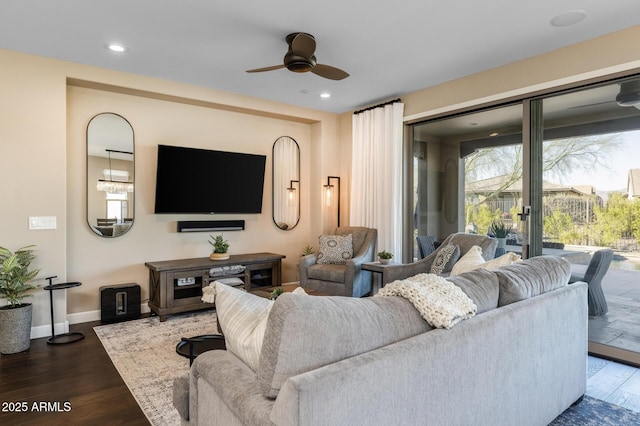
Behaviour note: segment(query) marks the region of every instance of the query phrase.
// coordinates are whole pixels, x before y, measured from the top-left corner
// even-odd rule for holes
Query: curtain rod
[[[401,102],[401,100],[402,99],[398,98],[397,99],[386,102],[380,104],[365,108],[361,110],[356,111],[353,113],[354,115],[359,114],[366,111],[374,109],[379,107],[383,107],[397,102]]]

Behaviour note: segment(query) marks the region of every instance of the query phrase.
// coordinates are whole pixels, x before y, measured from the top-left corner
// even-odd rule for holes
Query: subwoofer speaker
[[[110,323],[135,319],[139,318],[141,313],[141,292],[139,284],[121,284],[123,285],[108,286],[100,287],[101,313],[101,321],[105,323]]]

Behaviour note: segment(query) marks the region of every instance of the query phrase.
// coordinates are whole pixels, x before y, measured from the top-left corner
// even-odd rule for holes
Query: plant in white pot
[[[498,240],[498,248],[505,248],[506,243],[506,239],[510,231],[508,227],[500,220],[497,220],[492,222],[489,228],[489,232]]]
[[[30,346],[30,340],[32,313],[32,303],[23,303],[22,299],[39,286],[29,284],[41,270],[30,268],[31,263],[35,258],[32,248],[35,246],[27,246],[12,252],[4,247],[0,247],[0,297],[8,300],[8,305],[0,307],[0,353],[8,354],[26,351]]]
[[[213,252],[210,255],[210,259],[215,260],[220,260],[229,259],[228,249],[229,245],[228,241],[223,239],[223,234],[219,234],[214,237],[210,235],[211,238],[209,242],[213,248]]]
[[[383,251],[377,253],[377,254],[379,258],[379,262],[382,264],[388,264],[393,257],[393,254],[387,251],[383,250]]]

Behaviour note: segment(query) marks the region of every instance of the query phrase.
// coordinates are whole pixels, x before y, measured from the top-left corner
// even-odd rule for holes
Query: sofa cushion
[[[497,275],[485,269],[478,269],[473,271],[450,277],[446,279],[462,289],[467,295],[477,306],[477,314],[494,309],[498,306],[499,292],[499,283]]]
[[[430,273],[435,274],[440,274],[452,271],[451,270],[460,257],[460,250],[459,246],[452,244],[448,244],[439,250],[433,263],[431,267]]]
[[[424,332],[432,329],[420,316],[410,302],[400,297],[386,297],[361,299],[346,297],[311,297],[285,293],[276,300],[270,314],[263,344],[258,373],[258,383],[264,395],[271,398],[276,397],[282,385],[288,378],[389,344]]]
[[[260,297],[230,286],[220,284],[216,286],[215,306],[219,325],[225,337],[226,348],[240,359],[254,371],[258,369],[260,355],[269,313],[274,302],[268,299]]]
[[[340,283],[344,283],[345,277],[345,271],[346,269],[344,265],[330,264],[316,264],[308,267],[307,274],[309,278],[324,281],[336,282]]]
[[[348,234],[346,235],[323,235],[319,237],[319,251],[317,261],[320,264],[345,264],[347,260],[353,258],[353,243],[352,234]]]
[[[554,256],[540,256],[535,257],[497,269],[493,272],[498,276],[500,293],[499,296],[499,306],[503,306],[545,293],[564,286],[568,284],[571,273],[570,264],[566,259]]]

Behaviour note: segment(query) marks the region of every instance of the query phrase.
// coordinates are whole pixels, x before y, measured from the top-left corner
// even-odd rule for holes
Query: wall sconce
[[[330,207],[335,203],[337,203],[337,226],[340,227],[340,177],[336,176],[327,176],[327,184],[323,186],[324,190],[323,192],[324,196],[324,202],[325,206]],[[337,180],[337,187],[331,184],[331,179]],[[337,188],[337,191],[334,190]]]
[[[296,189],[294,186],[294,182],[299,184],[299,180],[291,180],[288,188],[286,188],[287,192],[287,196],[286,205],[288,206],[292,206],[296,205]]]

